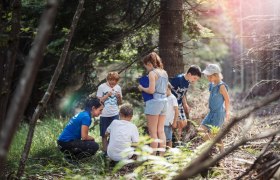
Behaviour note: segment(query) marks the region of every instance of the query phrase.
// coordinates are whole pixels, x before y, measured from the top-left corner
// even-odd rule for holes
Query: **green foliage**
[[[249,147],[242,149],[250,154],[255,155],[257,155],[261,152],[259,150],[254,148]]]
[[[207,125],[210,127],[210,133],[215,136],[216,135],[217,135],[220,130],[220,127],[211,125]]]
[[[182,171],[185,167],[189,165],[191,161],[195,158],[203,151],[208,147],[209,141],[198,146],[194,151],[190,150],[191,141],[186,146],[182,146],[178,148],[172,148],[168,150],[163,157],[151,155],[153,149],[147,145],[152,141],[149,137],[141,137],[139,142],[135,149],[135,153],[137,156],[137,160],[128,160],[122,161],[115,167],[114,171],[117,171],[127,164],[135,163],[139,165],[134,169],[133,173],[128,174],[124,176],[124,179],[172,179]]]

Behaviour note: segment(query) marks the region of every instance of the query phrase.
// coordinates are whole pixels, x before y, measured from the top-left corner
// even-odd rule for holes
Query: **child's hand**
[[[116,92],[115,94],[117,98],[121,98],[121,96],[120,92]]]
[[[177,122],[173,122],[171,126],[172,126],[173,129],[177,128]]]
[[[138,87],[139,91],[143,91],[143,86],[142,85],[138,85]]]
[[[109,97],[113,95],[113,91],[110,91],[106,94],[108,94],[108,98]]]

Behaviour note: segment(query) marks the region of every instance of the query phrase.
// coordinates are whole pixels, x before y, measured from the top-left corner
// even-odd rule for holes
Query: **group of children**
[[[167,145],[172,148],[172,130],[176,129],[178,133],[179,142],[182,134],[182,130],[186,125],[189,108],[186,99],[186,93],[190,84],[194,83],[201,77],[201,73],[206,75],[210,83],[209,89],[210,93],[209,104],[210,111],[201,124],[199,130],[203,131],[207,135],[210,131],[211,126],[216,126],[221,127],[225,118],[229,120],[229,97],[227,91],[227,86],[222,80],[221,70],[217,64],[209,64],[202,73],[198,66],[191,66],[187,72],[176,76],[172,78],[168,78],[167,72],[163,69],[163,65],[160,57],[154,51],[143,58],[143,63],[148,73],[149,86],[145,87],[139,83],[138,90],[152,95],[152,99],[146,101],[144,112],[146,117],[149,136],[155,140],[149,145],[154,149],[153,154],[163,155]],[[131,158],[134,152],[129,148],[133,143],[137,143],[139,139],[139,133],[137,127],[131,122],[133,115],[133,107],[129,104],[124,104],[119,107],[122,102],[122,93],[121,88],[118,84],[120,78],[117,72],[110,72],[107,76],[107,81],[99,86],[96,94],[97,98],[91,98],[86,102],[85,111],[81,112],[72,118],[70,120],[58,139],[57,143],[61,151],[77,158],[81,158],[81,153],[88,156],[95,154],[98,149],[98,145],[93,138],[88,135],[88,129],[91,123],[91,117],[95,117],[100,115],[100,135],[102,138],[102,148],[104,155],[108,155],[113,161],[119,161],[125,158]]]

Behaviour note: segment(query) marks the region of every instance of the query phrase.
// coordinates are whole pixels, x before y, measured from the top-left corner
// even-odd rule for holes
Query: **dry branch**
[[[247,169],[244,173],[237,178],[237,180],[240,179],[248,174],[256,165],[256,164],[262,156],[266,153],[268,149],[270,144],[272,143],[270,142],[273,142],[275,138],[275,136],[273,136],[270,141],[266,144],[262,151],[254,162],[251,166],[251,167]]]
[[[215,164],[224,157],[230,153],[235,150],[240,146],[247,143],[249,141],[270,137],[280,133],[280,130],[274,131],[271,133],[263,133],[258,136],[255,137],[250,139],[243,139],[230,148],[228,149],[223,153],[213,159],[208,160],[209,154],[209,153],[216,143],[220,141],[229,131],[234,125],[250,115],[251,113],[268,104],[274,101],[279,99],[280,95],[280,91],[279,91],[264,99],[255,104],[254,106],[242,112],[237,116],[231,119],[230,123],[219,133],[211,143],[209,147],[197,158],[193,161],[191,163],[188,167],[184,169],[182,173],[175,177],[176,180],[185,179],[186,179],[199,174],[200,173],[204,170]]]

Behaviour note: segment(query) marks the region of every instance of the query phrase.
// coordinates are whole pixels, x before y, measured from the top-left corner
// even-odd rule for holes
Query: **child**
[[[203,138],[208,139],[211,137],[211,133],[209,137],[209,133],[208,135],[211,126],[221,127],[223,123],[225,118],[228,120],[230,115],[229,113],[230,103],[228,92],[228,87],[222,80],[221,70],[218,65],[214,64],[209,64],[203,72],[207,77],[210,83],[209,88],[210,93],[209,102],[209,107],[210,111],[204,119],[201,124],[200,130],[203,130],[208,137],[206,136]],[[222,141],[221,141],[219,146],[220,152],[224,151],[224,147]]]
[[[131,121],[133,114],[133,110],[132,106],[128,104],[125,104],[120,107],[120,120],[114,121],[111,124],[107,129],[106,134],[110,134],[110,139],[107,152],[109,157],[113,160],[115,161],[119,161],[127,158],[131,158],[133,154],[129,154],[129,153],[125,154],[125,151],[129,152],[130,148],[132,144],[138,142],[139,138],[139,134],[137,128]]]
[[[92,121],[91,119],[92,117],[96,117],[100,115],[103,109],[103,105],[102,104],[98,98],[90,98],[86,101],[85,106],[85,111],[83,111],[72,117],[60,135],[57,141],[58,146],[61,152],[65,153],[67,155],[66,158],[67,160],[72,161],[68,158],[70,158],[80,159],[95,154],[99,147],[97,143],[95,142],[93,137],[89,136],[88,133],[89,127]]]
[[[113,120],[118,119],[119,119],[119,112],[118,105],[120,105],[122,101],[122,96],[121,87],[117,84],[119,81],[120,77],[118,73],[116,72],[109,72],[106,78],[107,82],[102,84],[98,87],[97,93],[97,97],[104,103],[104,109],[102,112],[100,119],[100,135],[102,138],[102,149],[104,153],[105,157],[107,155],[107,151],[108,141],[107,137],[105,135],[106,130]]]
[[[166,139],[164,131],[164,126],[166,115],[167,100],[166,96],[166,92],[168,81],[168,76],[166,72],[163,68],[163,65],[160,57],[154,52],[152,52],[144,57],[143,62],[144,66],[149,73],[148,75],[149,79],[149,86],[145,88],[140,84],[138,87],[140,91],[143,91],[149,94],[153,94],[153,99],[149,100],[145,102],[145,108],[144,112],[146,116],[149,133],[150,137],[154,139],[150,146],[154,149],[153,154],[156,155],[158,148],[162,149],[159,155],[163,156],[166,146]],[[160,138],[160,142],[156,141]]]
[[[178,105],[176,97],[171,93],[171,86],[172,85],[168,84],[167,93],[167,101],[168,99],[167,107],[166,118],[164,128],[164,130],[166,137],[167,146],[171,148],[172,148],[172,128],[176,128],[178,115]]]
[[[201,68],[195,65],[192,65],[185,74],[181,74],[177,75],[173,78],[170,79],[170,81],[172,93],[177,99],[178,103],[179,116],[177,125],[178,131],[178,141],[181,141],[182,131],[182,129],[186,126],[187,120],[189,114],[189,110],[190,110],[186,100],[186,95],[188,88],[191,83],[195,83],[201,76]]]

